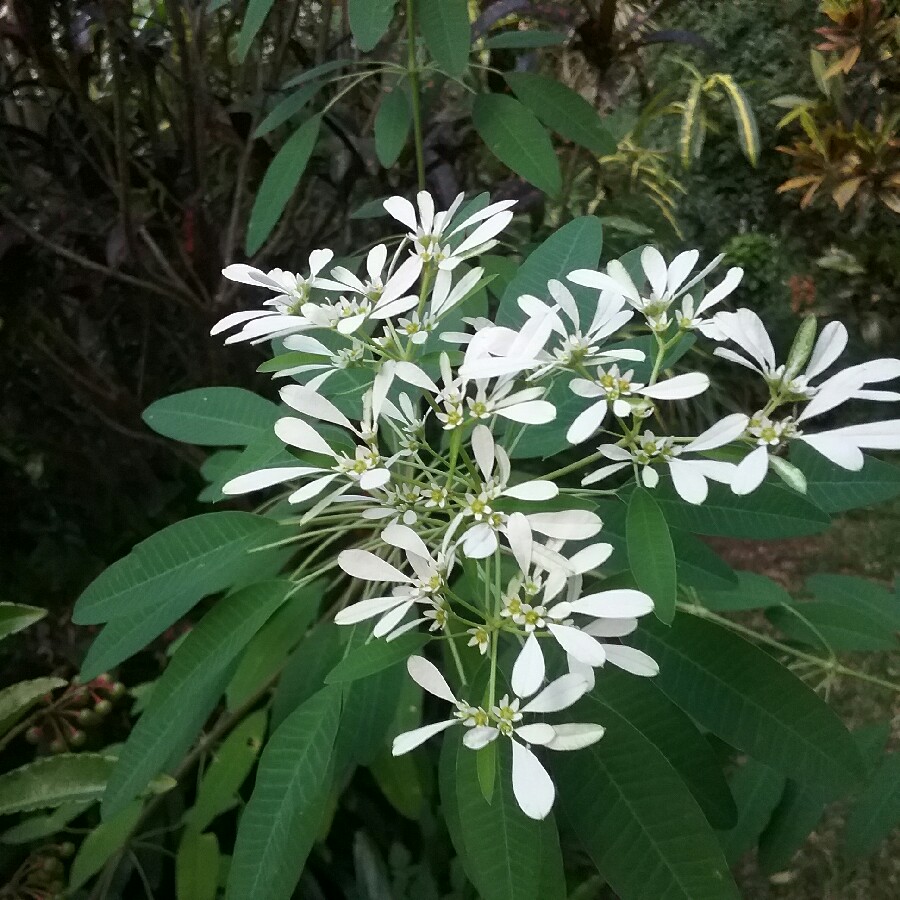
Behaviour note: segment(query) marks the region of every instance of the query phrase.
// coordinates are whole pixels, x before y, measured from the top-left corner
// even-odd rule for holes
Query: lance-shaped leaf
[[[552,760],[562,812],[603,877],[617,895],[630,900],[722,900],[739,897],[715,835],[687,787],[657,747],[619,715],[592,698],[585,698],[570,711],[574,717],[603,724],[607,730],[601,742],[577,752],[556,754]]]
[[[326,687],[309,699],[286,718],[271,737],[262,755],[252,796],[240,820],[226,893],[227,900],[241,900],[258,897],[268,900],[287,900],[292,896],[318,832],[332,788],[332,750],[341,714],[341,693],[338,687]]]
[[[176,858],[176,892],[178,900],[215,900],[217,894],[219,870],[221,862],[221,856],[215,834],[201,834],[186,832],[181,841]]]
[[[302,177],[318,138],[321,122],[321,115],[316,115],[308,120],[285,142],[268,167],[254,201],[247,228],[246,249],[247,255],[251,256],[259,250],[277,223]]]
[[[898,642],[895,636],[879,617],[873,616],[866,611],[852,606],[828,602],[804,602],[792,606],[773,609],[767,612],[767,618],[789,639],[809,645],[821,652],[840,651],[889,651],[898,649]]]
[[[781,870],[788,866],[794,854],[821,819],[826,803],[826,794],[816,786],[804,786],[788,778],[780,801],[773,811],[764,831],[760,836],[758,857],[760,866],[765,873],[770,874]]]
[[[325,683],[331,684],[354,681],[379,672],[407,660],[409,656],[420,651],[429,640],[429,635],[421,633],[410,633],[401,636],[390,642],[373,638],[369,643],[354,649],[332,669],[325,678]]]
[[[104,820],[116,814],[157,774],[186,751],[214,707],[231,673],[232,666],[243,647],[283,602],[292,585],[286,581],[274,581],[251,586],[221,599],[187,635],[156,684],[146,708],[120,751],[119,762],[110,778],[102,807]]]
[[[717,591],[727,591],[737,587],[738,577],[734,570],[711,549],[709,545],[685,531],[670,528],[670,534],[676,558],[678,583],[701,589]]]
[[[469,20],[467,0],[418,0],[417,5],[420,29],[429,51],[440,69],[453,76],[462,74],[467,67],[471,38],[471,28]]]
[[[158,532],[134,547],[130,554],[107,569],[90,584],[76,603],[72,621],[78,624],[93,624],[113,619],[128,618],[176,595],[190,596],[196,603],[201,597],[228,588],[250,563],[249,552],[271,543],[284,536],[284,530],[273,520],[245,512],[223,511],[204,514],[178,522]]]
[[[562,44],[566,42],[566,34],[562,32],[546,30],[531,29],[524,31],[520,30],[508,31],[492,35],[484,39],[485,46],[491,49],[533,49]]]
[[[50,813],[39,814],[25,819],[7,830],[0,835],[0,843],[15,845],[29,843],[58,834],[73,820],[83,813],[94,801],[85,802],[65,803]]]
[[[90,832],[82,843],[73,861],[69,877],[69,891],[78,890],[100,871],[108,860],[124,846],[140,816],[143,805],[140,801],[134,801],[109,820],[101,823]]]
[[[709,609],[716,611],[733,611],[759,609],[793,604],[793,600],[790,594],[777,582],[766,576],[751,572],[737,571],[737,583],[733,588],[726,590],[712,590],[705,588],[698,591],[700,602]]]
[[[274,3],[274,0],[248,0],[243,22],[237,41],[237,54],[240,61],[244,60],[254,39],[262,26]]]
[[[296,116],[323,87],[324,83],[315,82],[311,84],[306,84],[291,93],[276,104],[254,131],[254,138],[260,138]]]
[[[864,857],[873,853],[879,845],[900,823],[900,753],[891,753],[886,755],[871,777],[867,786],[857,799],[848,817],[845,836],[847,853],[854,858]]]
[[[504,77],[518,99],[545,125],[564,138],[573,142],[599,156],[611,154],[616,151],[616,140],[603,123],[596,109],[579,94],[560,81],[536,74],[523,72],[506,72]]]
[[[375,148],[378,159],[383,167],[390,168],[398,159],[407,141],[412,123],[412,117],[409,100],[404,92],[398,84],[392,91],[383,95],[374,124]]]
[[[30,709],[45,695],[53,690],[66,684],[65,680],[53,677],[43,677],[36,679],[16,683],[0,691],[0,737],[4,734]]]
[[[497,158],[515,173],[549,195],[554,196],[561,190],[562,178],[558,160],[550,139],[537,117],[521,103],[511,96],[487,93],[477,95],[474,104],[472,120],[476,130],[486,145]]]
[[[758,161],[760,149],[760,142],[757,122],[748,98],[746,94],[730,75],[720,75],[715,76],[716,82],[725,92],[731,104],[734,117],[737,128],[739,142],[742,152],[754,167]]]
[[[676,562],[673,545],[665,517],[650,492],[639,486],[632,494],[629,502],[626,523],[626,534],[629,563],[638,587],[654,600],[654,613],[663,622],[669,623],[674,619],[677,594]]]
[[[856,745],[836,714],[814,691],[764,651],[725,628],[690,615],[679,614],[669,630],[651,622],[634,635],[633,642],[653,656],[661,666],[657,685],[699,723],[728,743],[788,777],[837,789],[852,789],[861,779],[865,768]]]
[[[476,753],[462,745],[461,735],[449,733],[445,736],[441,754],[440,781],[442,804],[448,808],[448,825],[452,839],[468,876],[483,900],[563,900],[565,896],[565,881],[559,856],[559,837],[552,815],[541,821],[528,818],[519,808],[512,793],[510,743],[504,740],[498,750],[497,773],[490,805],[485,799],[478,781]]]
[[[726,857],[730,865],[734,865],[744,853],[753,847],[770,820],[773,811],[780,800],[785,783],[783,776],[755,760],[749,760],[732,775],[729,782],[738,812],[738,817],[733,827],[719,834]]]
[[[863,577],[829,574],[815,574],[806,581],[806,588],[814,594],[817,600],[852,608],[865,613],[872,619],[878,621],[883,632],[890,633],[900,631],[900,591],[891,592],[883,586]]]
[[[47,614],[47,610],[31,606],[6,602],[0,602],[0,640],[27,627],[43,618]]]
[[[355,43],[361,51],[366,52],[373,50],[386,32],[393,17],[396,0],[349,0],[348,5],[349,22]]]
[[[143,421],[158,434],[180,441],[203,446],[246,446],[272,428],[279,415],[278,407],[270,401],[248,390],[232,387],[212,387],[191,390],[160,399],[149,406],[143,413]]]

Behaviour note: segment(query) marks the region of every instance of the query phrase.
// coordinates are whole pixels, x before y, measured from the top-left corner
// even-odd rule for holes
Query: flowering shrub
[[[733,845],[719,840],[737,820],[735,802],[704,731],[750,756],[780,792],[796,784],[821,806],[864,783],[868,770],[856,742],[821,698],[754,640],[807,665],[810,677],[860,676],[891,690],[896,686],[839,663],[834,650],[892,648],[897,614],[879,603],[808,609],[725,565],[695,534],[784,538],[820,531],[834,512],[900,493],[897,471],[862,451],[900,449],[900,419],[828,428],[828,413],[850,400],[892,402],[900,396],[879,386],[900,376],[900,360],[883,359],[837,369],[848,335],[842,324],[805,320],[782,363],[757,313],[733,304],[744,273],[685,251],[669,262],[649,246],[600,267],[601,223],[586,216],[557,231],[513,272],[486,274],[501,233],[514,216],[513,203],[458,199],[444,212],[422,191],[414,204],[399,196],[383,203],[405,234],[340,265],[329,250],[314,250],[302,274],[231,264],[224,276],[261,290],[260,306],[226,316],[212,329],[229,343],[270,342],[275,355],[259,368],[281,381],[282,407],[234,388],[193,391],[153,404],[145,418],[160,433],[220,449],[205,464],[207,502],[265,491],[256,513],[218,511],[187,519],[144,542],[90,585],[76,607],[77,622],[106,624],[83,664],[84,679],[118,665],[212,593],[226,592],[176,648],[105,784],[101,809],[109,827],[126,815],[132,833],[146,816],[136,798],[177,758],[179,776],[239,723],[271,732],[237,831],[226,897],[290,897],[329,810],[357,765],[368,766],[398,809],[411,788],[424,792],[418,768],[402,763],[441,742],[438,776],[443,819],[469,878],[482,897],[564,897],[565,879],[554,814],[560,815],[620,897],[733,898]],[[698,349],[742,366],[759,387],[756,408],[728,411],[707,427],[684,434],[685,410],[711,386],[691,352]],[[185,817],[180,857],[219,869],[218,843],[208,827],[218,813],[213,763]],[[777,625],[785,640],[757,634],[721,611],[771,606],[790,611]],[[775,863],[796,847],[795,821],[768,853]],[[194,739],[225,693],[226,709],[197,744]],[[863,648],[845,638],[853,629],[868,636]]]

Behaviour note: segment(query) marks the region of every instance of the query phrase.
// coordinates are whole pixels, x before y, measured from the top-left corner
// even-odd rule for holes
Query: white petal
[[[341,552],[338,556],[338,564],[342,570],[353,577],[376,582],[391,582],[408,583],[412,580],[397,568],[369,551],[358,549],[349,549]]]
[[[741,461],[737,466],[733,474],[732,489],[736,495],[747,495],[760,486],[765,478],[769,463],[768,451],[765,446],[759,446]]]
[[[699,257],[699,251],[695,249],[679,253],[668,267],[666,289],[670,295],[674,295],[687,279],[696,264]]]
[[[366,470],[360,477],[359,484],[360,488],[368,491],[376,489],[385,485],[390,481],[390,471],[384,468]]]
[[[709,291],[703,298],[697,308],[695,315],[699,316],[702,313],[710,309],[733,292],[740,283],[743,277],[744,272],[742,268],[738,267],[732,267],[727,272],[723,280]]]
[[[384,209],[393,217],[399,221],[413,232],[417,230],[417,221],[415,209],[410,201],[403,197],[397,196],[392,196],[383,202]]]
[[[539,639],[532,633],[528,638],[518,656],[512,670],[511,685],[514,692],[521,697],[529,697],[539,689],[544,679],[545,673],[545,664]]]
[[[833,321],[825,326],[817,339],[805,372],[807,378],[812,379],[823,372],[832,365],[845,349],[848,341],[848,333],[846,328],[841,322]]]
[[[836,465],[851,471],[858,471],[863,468],[865,460],[864,455],[858,447],[839,437],[832,437],[827,433],[823,435],[801,435],[796,439],[806,443]]]
[[[579,285],[592,288],[611,291],[616,294],[627,297],[637,303],[640,299],[640,295],[627,273],[625,278],[617,277],[604,273],[586,269],[580,269],[572,272],[567,276],[568,280]]]
[[[473,429],[471,437],[471,445],[474,456],[484,480],[488,480],[493,472],[495,461],[495,443],[490,430],[487,426],[480,424]]]
[[[528,518],[532,529],[548,537],[564,540],[586,540],[596,535],[602,529],[602,520],[593,512],[586,510],[570,510],[567,511],[528,514]]]
[[[547,723],[537,722],[515,728],[515,733],[517,737],[529,744],[536,745],[547,745],[555,738],[556,734],[555,728]]]
[[[674,488],[680,497],[689,503],[697,505],[701,504],[706,500],[708,493],[708,485],[705,477],[701,469],[693,465],[694,461],[671,458],[669,462],[669,468]]]
[[[797,419],[798,422],[805,421],[829,411],[851,399],[865,382],[862,376],[856,370],[848,369],[837,373],[824,381],[820,386],[816,394],[805,407]]]
[[[281,440],[290,445],[310,452],[335,457],[334,451],[309,423],[301,419],[290,417],[283,417],[276,422],[274,428],[275,433]]]
[[[403,596],[391,596],[366,599],[344,608],[336,614],[334,620],[336,624],[341,625],[354,624],[379,615],[406,602],[407,598]]]
[[[659,673],[659,667],[656,661],[647,654],[637,649],[628,646],[607,644],[605,646],[608,662],[632,674],[651,678]]]
[[[503,496],[524,500],[535,501],[545,501],[557,497],[559,492],[558,486],[551,481],[543,480],[533,480],[524,482],[507,488],[502,491]]]
[[[547,628],[554,636],[562,648],[578,660],[594,667],[603,665],[606,655],[602,645],[592,637],[584,633],[579,628],[548,623]]]
[[[257,490],[297,478],[324,471],[320,468],[304,466],[288,466],[259,470],[242,475],[228,481],[222,488],[222,492],[230,495],[241,494]]]
[[[431,556],[424,542],[412,529],[402,524],[394,523],[386,527],[381,533],[381,537],[386,543],[427,559]]]
[[[555,791],[551,778],[533,752],[513,739],[512,783],[514,795],[519,806],[528,817],[538,820],[543,819],[550,813],[555,797]]]
[[[279,392],[282,400],[289,406],[302,414],[312,418],[338,425],[354,432],[354,427],[347,418],[331,401],[305,386],[301,385],[290,385],[282,388]]]
[[[536,400],[496,409],[496,414],[502,417],[518,423],[539,425],[548,423],[556,419],[556,409],[551,402],[541,400]]]
[[[547,748],[556,751],[570,751],[582,749],[595,743],[603,737],[605,730],[602,726],[589,723],[568,723],[553,726],[555,736],[553,740],[546,744]]]
[[[234,325],[239,324],[262,317],[267,317],[279,315],[278,310],[243,310],[227,315],[218,321],[210,331],[210,335],[215,335],[230,328]]]
[[[497,738],[501,734],[497,728],[489,726],[476,726],[466,731],[463,740],[464,745],[469,749],[476,751],[486,746]]]
[[[432,380],[419,366],[407,361],[397,361],[395,369],[398,378],[407,383],[423,389],[428,390],[436,394],[439,393],[439,388]]]
[[[583,696],[587,689],[586,683],[582,677],[574,674],[566,674],[554,680],[526,705],[522,707],[522,712],[539,713],[557,712],[572,705]]]
[[[700,452],[721,447],[739,438],[744,432],[749,421],[749,417],[741,413],[736,413],[723,418],[683,447],[684,452]]]
[[[625,468],[629,467],[630,463],[622,462],[602,467],[584,477],[581,482],[581,486],[587,486],[595,483]]]
[[[480,225],[454,249],[454,255],[461,255],[477,247],[493,238],[507,226],[514,216],[513,211],[506,211],[489,218]]]
[[[459,723],[459,719],[453,719],[428,725],[400,734],[394,738],[392,746],[392,756],[400,756],[414,749],[432,737],[452,726]]]
[[[633,618],[601,618],[593,621],[583,628],[584,632],[597,637],[621,637],[629,635],[636,629],[638,624],[637,619]]]
[[[624,588],[598,592],[584,596],[570,604],[571,611],[597,617],[614,618],[629,618],[640,617],[653,611],[653,600],[645,593],[637,590]]]
[[[653,292],[657,297],[661,297],[665,294],[667,282],[667,269],[665,261],[661,253],[655,248],[651,246],[646,246],[641,253],[641,264]]]
[[[415,597],[407,597],[404,602],[385,614],[376,624],[372,632],[375,638],[382,638],[387,636],[396,629],[406,616],[415,603]]]
[[[337,478],[337,474],[328,474],[312,481],[292,493],[288,498],[289,504],[297,504],[302,503],[311,498],[317,496]]]
[[[608,406],[606,400],[601,400],[581,412],[572,423],[567,431],[566,438],[569,443],[576,444],[583,442],[593,435],[601,425],[606,415]]]
[[[467,531],[461,539],[460,543],[462,551],[468,558],[481,559],[491,555],[497,549],[498,543],[496,534],[491,526],[485,523],[478,523]]]
[[[640,389],[639,393],[651,398],[669,400],[690,398],[704,392],[710,385],[709,377],[704,373],[692,372],[676,376],[651,386]]]
[[[520,512],[514,512],[509,517],[505,526],[505,531],[509,545],[522,573],[529,573],[531,566],[533,542],[532,530],[526,516]]]
[[[568,560],[573,571],[578,574],[586,574],[599,567],[608,560],[613,551],[613,546],[608,543],[598,543],[584,548],[576,553]]]
[[[656,469],[649,465],[645,465],[641,471],[641,479],[646,488],[653,489],[659,484],[659,475]]]
[[[414,655],[407,660],[407,670],[414,681],[425,690],[439,698],[455,704],[456,698],[440,671],[429,661],[423,657]]]

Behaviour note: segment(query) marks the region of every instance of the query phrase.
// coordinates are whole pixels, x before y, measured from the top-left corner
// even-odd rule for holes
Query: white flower
[[[488,649],[490,645],[490,636],[487,630],[484,626],[472,627],[465,632],[470,636],[467,646],[472,647],[477,647],[481,655],[486,655]]]
[[[607,274],[590,270],[577,270],[568,276],[573,283],[619,294],[644,315],[653,328],[655,324],[663,326],[668,323],[667,313],[671,305],[715,269],[724,257],[720,255],[694,277],[688,280],[699,257],[698,250],[686,251],[676,256],[668,266],[659,251],[652,247],[645,247],[641,256],[641,263],[650,288],[649,296],[642,296],[624,266],[618,261],[611,261],[607,267]],[[694,311],[692,302],[683,305],[679,321],[680,327],[689,328],[697,327],[701,315],[720,302],[738,286],[744,271],[736,267],[729,270],[722,282],[707,293]]]
[[[671,437],[659,437],[647,430],[629,448],[613,444],[601,445],[600,451],[611,463],[587,475],[582,481],[583,487],[595,483],[622,469],[635,465],[641,467],[641,480],[646,487],[655,489],[660,479],[655,467],[661,464],[668,467],[676,492],[686,501],[696,505],[704,502],[708,493],[708,479],[731,485],[736,472],[735,464],[711,459],[683,459],[685,453],[703,453],[726,445],[743,436],[749,420],[745,414],[733,414],[719,421],[697,437],[683,445],[677,445]]]
[[[513,678],[513,688],[519,696],[504,696],[487,711],[457,698],[437,668],[422,657],[411,656],[407,664],[410,675],[424,690],[454,705],[457,709],[453,718],[398,735],[394,740],[392,750],[393,756],[399,756],[417,747],[433,736],[456,724],[461,724],[468,729],[462,742],[470,749],[478,750],[502,735],[511,740],[513,754],[512,767],[513,793],[519,806],[526,815],[535,819],[543,819],[550,813],[555,797],[555,789],[549,774],[528,745],[537,745],[560,751],[580,749],[599,741],[605,731],[601,726],[587,723],[554,725],[541,721],[520,725],[526,714],[541,715],[560,711],[571,706],[585,694],[587,686],[585,679],[573,674],[562,675],[524,705],[520,698],[530,696],[534,691],[520,691]]]
[[[484,253],[496,244],[496,236],[512,219],[513,213],[508,211],[516,202],[511,200],[491,204],[467,217],[453,228],[449,227],[464,198],[463,194],[458,195],[448,210],[435,213],[433,197],[422,190],[417,195],[418,214],[412,203],[403,197],[393,196],[384,201],[385,210],[410,230],[407,237],[413,244],[415,254],[424,262],[435,262],[440,269],[451,270],[465,259]],[[454,247],[451,239],[475,225],[475,230]]]
[[[338,563],[342,570],[353,577],[377,583],[387,582],[397,584],[393,595],[365,599],[341,610],[334,618],[338,625],[354,624],[377,616],[381,616],[373,631],[374,637],[382,637],[393,632],[416,602],[439,602],[454,561],[452,552],[434,558],[422,539],[409,527],[394,523],[383,530],[381,537],[386,543],[404,551],[414,575],[407,575],[380,557],[368,551],[357,549],[343,550],[338,557]],[[404,631],[416,623],[409,623]]]
[[[610,407],[615,415],[621,418],[631,414],[635,402],[626,398],[639,397],[657,400],[672,400],[689,398],[704,392],[710,386],[709,378],[705,373],[693,372],[679,375],[652,385],[646,385],[632,381],[633,372],[620,373],[618,366],[612,366],[607,372],[598,367],[595,379],[574,378],[570,383],[570,388],[576,395],[596,401],[579,414],[567,431],[567,440],[573,444],[581,443],[593,435],[602,423]]]
[[[226,339],[226,344],[250,340],[260,340],[289,333],[311,327],[309,320],[301,312],[301,308],[309,300],[311,288],[342,291],[344,285],[319,277],[319,273],[333,257],[332,250],[313,250],[309,258],[310,275],[306,277],[279,269],[275,269],[265,272],[244,264],[233,264],[225,268],[222,274],[230,280],[259,287],[266,287],[277,295],[263,304],[272,309],[243,310],[223,317],[211,330],[212,336],[240,324],[243,328]]]

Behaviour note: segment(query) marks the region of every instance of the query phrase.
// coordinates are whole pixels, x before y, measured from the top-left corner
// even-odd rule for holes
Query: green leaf
[[[867,455],[862,470],[854,472],[837,466],[803,442],[791,442],[790,458],[806,475],[809,498],[827,512],[835,513],[857,508],[875,505],[900,496],[900,467]]]
[[[703,81],[695,80],[692,84],[683,108],[679,137],[680,160],[683,167],[688,168],[693,160],[698,156],[701,143],[703,116],[701,101],[702,95]]]
[[[98,825],[87,835],[73,861],[69,877],[69,891],[76,891],[101,870],[108,860],[125,845],[142,812],[143,804],[138,800],[123,808],[115,817]]]
[[[302,177],[318,138],[321,122],[321,115],[315,115],[299,127],[280,149],[268,167],[254,201],[248,223],[245,249],[248,256],[254,255],[261,247],[277,223]]]
[[[412,116],[409,101],[404,91],[397,85],[393,90],[384,94],[375,119],[374,128],[376,155],[382,166],[388,168],[394,165],[399,157],[408,139],[412,123]]]
[[[175,861],[176,893],[178,900],[215,900],[217,894],[218,878],[221,856],[215,834],[199,834],[188,831],[183,835]]]
[[[738,809],[738,820],[732,828],[719,834],[729,865],[734,865],[744,853],[753,847],[768,823],[773,811],[781,798],[785,782],[784,777],[766,766],[754,760],[749,760],[735,772],[730,780],[731,790]]]
[[[478,783],[484,799],[488,804],[492,804],[494,788],[496,781],[497,759],[497,742],[491,742],[476,752],[476,763]]]
[[[422,812],[425,795],[423,780],[413,754],[407,754],[397,757],[392,756],[389,751],[384,751],[369,767],[373,778],[382,792],[394,808],[403,816],[414,821],[418,820]]]
[[[468,0],[418,0],[417,7],[420,29],[426,45],[438,67],[449,75],[457,76],[463,73],[467,67],[471,40],[471,29],[468,11]]]
[[[857,746],[838,717],[814,691],[764,651],[725,628],[690,615],[679,614],[669,629],[651,623],[634,634],[633,643],[652,655],[661,666],[656,684],[698,723],[723,740],[779,772],[803,782],[851,790],[862,778],[863,767]]]
[[[731,104],[737,128],[740,147],[747,159],[755,166],[758,161],[760,149],[760,141],[757,122],[748,98],[746,94],[730,75],[719,74],[715,76],[717,82],[725,91]]]
[[[88,586],[76,603],[72,620],[77,624],[95,624],[111,619],[128,618],[140,611],[157,606],[161,599],[175,594],[192,596],[194,601],[230,586],[249,562],[247,555],[250,551],[273,542],[284,536],[284,530],[273,520],[245,512],[224,511],[204,514],[180,521],[164,529],[135,546],[129,555],[110,566]]]
[[[30,817],[20,822],[0,835],[0,843],[18,845],[40,840],[55,835],[92,805],[92,801],[78,803],[67,803],[60,806],[53,812]]]
[[[520,30],[503,32],[489,36],[484,41],[485,46],[490,49],[533,49],[566,43],[566,36],[563,32],[544,30],[533,29],[524,31]]]
[[[19,682],[4,689],[0,690],[0,736],[6,733],[29,710],[46,694],[55,689],[64,686],[67,682],[63,679],[52,677],[43,677],[36,679]]]
[[[523,72],[506,72],[504,77],[518,99],[545,125],[565,139],[569,140],[599,156],[609,155],[616,151],[617,143],[611,133],[607,130],[595,108],[579,94],[561,82],[541,75]]]
[[[117,761],[115,756],[98,753],[77,753],[47,757],[0,775],[0,815],[74,804],[86,804],[100,799],[105,789],[107,781]],[[150,782],[150,792],[159,793],[169,790],[174,784],[171,778],[163,777]]]
[[[309,699],[282,722],[267,744],[260,761],[253,793],[239,823],[226,894],[227,900],[244,900],[257,897],[269,900],[288,900],[292,895],[319,830],[331,791],[333,771],[331,756],[341,714],[340,688],[326,687]]]
[[[222,493],[222,487],[230,480],[242,474],[264,468],[288,465],[298,465],[298,457],[291,453],[272,429],[263,432],[234,457],[230,459],[229,467],[216,475],[213,481],[201,493],[198,498],[203,502],[215,502],[234,499]]]
[[[474,103],[472,119],[475,129],[490,151],[505,165],[518,175],[549,195],[555,196],[561,191],[562,179],[558,160],[550,139],[537,117],[521,103],[510,96],[488,93],[477,95]]]
[[[221,599],[188,634],[157,682],[145,710],[131,732],[119,755],[119,763],[112,774],[103,800],[102,809],[104,819],[116,814],[157,774],[189,748],[199,730],[212,711],[228,679],[232,665],[249,640],[283,602],[292,585],[286,581],[274,581],[251,586]]]
[[[559,793],[560,808],[599,871],[616,895],[633,900],[725,900],[739,897],[715,835],[685,784],[657,747],[622,717],[590,697],[583,700],[571,711],[574,720],[602,722],[607,730],[601,742],[577,752],[555,754],[552,762]]]
[[[405,661],[413,654],[421,650],[430,639],[428,634],[418,633],[407,633],[390,642],[376,638],[352,651],[333,668],[325,678],[326,685],[354,681],[374,674]]]
[[[355,220],[360,220],[383,217],[387,215],[383,205],[384,201],[388,197],[379,197],[364,203],[350,214],[349,218]]]
[[[670,534],[676,559],[678,582],[698,589],[731,590],[738,585],[737,573],[717,555],[706,543],[687,532],[677,529],[671,529]]]
[[[237,793],[253,766],[263,746],[267,717],[266,710],[259,710],[246,718],[235,728],[214,754],[212,761],[204,773],[198,789],[194,805],[184,818],[188,832],[198,833],[204,831],[215,818],[235,805]]]
[[[265,686],[285,664],[292,648],[302,640],[318,610],[324,587],[321,582],[315,582],[294,593],[251,640],[244,651],[236,671],[226,691],[227,705],[230,711],[240,706]]]
[[[710,823],[715,827],[728,828],[735,822],[737,811],[719,762],[709,743],[690,718],[663,693],[652,679],[640,678],[607,667],[598,679],[591,696],[611,709],[656,746],[678,773],[697,801]]]
[[[857,799],[847,819],[845,837],[847,854],[852,858],[860,858],[873,854],[882,842],[900,823],[900,753],[889,753],[884,758]]]
[[[656,498],[671,526],[704,535],[757,539],[773,539],[804,536],[819,533],[827,527],[830,521],[828,514],[808,499],[785,487],[765,482],[752,494],[740,497],[733,494],[728,486],[717,484],[711,485],[707,500],[701,505],[688,504],[679,498],[669,483],[663,482],[656,490]]]
[[[638,487],[631,495],[627,511],[626,533],[629,563],[638,587],[654,600],[654,614],[663,622],[671,623],[674,617],[677,594],[676,564],[673,545],[666,520],[652,495],[644,488]]]
[[[348,4],[349,22],[353,37],[359,50],[366,52],[371,51],[383,37],[391,23],[394,13],[395,0],[349,0]]]
[[[878,621],[885,632],[892,632],[900,630],[900,595],[891,592],[881,585],[868,579],[854,576],[826,574],[817,574],[806,580],[806,587],[817,599],[849,607],[865,613],[871,618]]]
[[[253,138],[257,139],[268,134],[292,118],[300,112],[323,86],[320,82],[306,85],[281,100],[269,113],[257,127],[253,134]]]
[[[884,622],[860,609],[829,602],[803,602],[787,608],[778,608],[768,611],[767,618],[788,638],[825,651],[889,651],[898,649],[897,639],[892,632],[884,627]]]
[[[285,88],[297,87],[313,80],[318,79],[333,72],[338,71],[350,65],[353,61],[347,57],[340,59],[334,59],[326,61],[321,64],[310,69],[305,70],[287,80],[282,87]]]
[[[820,788],[803,786],[789,779],[786,784],[783,794],[759,840],[758,858],[760,866],[767,875],[777,872],[789,865],[794,855],[821,819],[826,803],[825,796]]]
[[[237,38],[237,52],[239,61],[243,62],[253,41],[260,29],[274,4],[274,0],[248,0],[247,7],[242,26]]]
[[[524,323],[526,317],[517,304],[518,298],[525,294],[543,297],[547,295],[547,282],[552,279],[565,281],[568,273],[579,268],[596,268],[599,263],[603,240],[603,231],[601,221],[593,216],[583,216],[573,220],[551,234],[547,239],[531,252],[518,269],[503,294],[497,320],[499,324],[515,327]],[[567,284],[576,299],[580,314],[590,320],[596,305],[596,292],[571,284]],[[529,427],[528,432],[536,430]]]
[[[550,893],[539,893],[543,857],[552,858],[554,843],[558,848],[558,834],[552,816],[542,821],[530,819],[519,808],[512,794],[511,773],[511,748],[505,739],[498,748],[498,771],[491,804],[486,803],[478,781],[476,753],[463,746],[460,735],[447,732],[443,743],[441,765],[441,803],[451,802],[458,816],[459,829],[450,833],[468,876],[483,900],[548,900],[555,897],[565,897],[565,881],[561,866],[547,882],[552,886]]]
[[[709,609],[717,612],[759,609],[793,603],[793,599],[783,587],[772,579],[756,573],[744,571],[737,571],[737,586],[729,590],[718,590],[702,589],[698,592],[701,603]]]
[[[10,635],[26,628],[45,617],[47,613],[46,609],[25,605],[6,602],[0,602],[0,640]]]
[[[270,401],[248,390],[232,387],[212,387],[191,390],[160,399],[147,407],[142,416],[145,423],[158,434],[183,442],[204,446],[244,446],[259,438],[262,433],[270,431],[279,415],[278,407]]]

